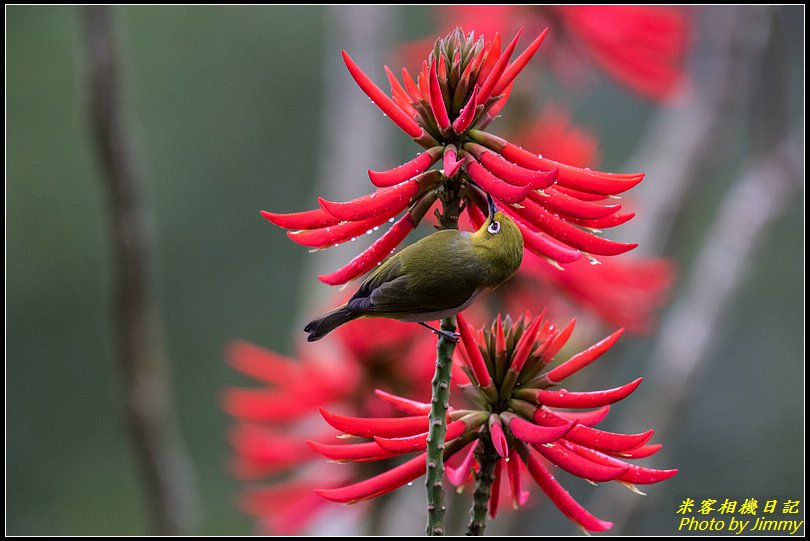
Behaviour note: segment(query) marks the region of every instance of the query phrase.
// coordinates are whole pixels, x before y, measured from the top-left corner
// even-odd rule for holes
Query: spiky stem
[[[470,520],[467,527],[466,536],[483,536],[486,528],[486,519],[492,486],[494,481],[494,473],[499,457],[491,441],[488,431],[482,431],[478,448],[476,452],[480,468],[476,475],[476,484],[473,496],[473,505],[470,511]]]
[[[444,472],[444,455],[446,428],[446,417],[449,403],[452,357],[456,343],[441,334],[437,344],[437,356],[434,376],[432,382],[432,395],[426,465],[426,485],[428,518],[426,530],[427,535],[445,535],[445,503],[443,482]],[[441,229],[457,229],[460,210],[460,200],[458,184],[448,182],[440,195],[444,212],[438,215]],[[456,330],[455,316],[442,320],[441,329],[453,334]]]

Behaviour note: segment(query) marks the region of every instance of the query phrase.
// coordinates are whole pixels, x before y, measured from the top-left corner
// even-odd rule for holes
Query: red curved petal
[[[556,390],[538,390],[536,399],[538,403],[548,406],[554,407],[573,408],[588,408],[604,406],[620,401],[632,393],[639,385],[643,378],[637,378],[637,379],[625,385],[613,389],[587,392],[570,392],[564,389]]]
[[[610,522],[604,521],[592,515],[586,510],[558,483],[554,477],[543,465],[534,453],[530,452],[527,464],[530,473],[542,490],[549,498],[569,519],[588,531],[595,532],[608,530],[614,525]]]
[[[457,321],[460,335],[465,349],[469,358],[472,370],[478,384],[482,387],[490,386],[492,381],[482,354],[480,350],[472,328],[460,312],[457,316]]]
[[[374,104],[378,106],[388,117],[412,138],[418,138],[423,134],[423,130],[415,120],[407,115],[401,108],[392,101],[390,97],[379,88],[359,67],[344,50],[342,53],[344,61],[350,73],[359,86],[370,98]]]
[[[392,418],[364,418],[343,416],[329,412],[323,408],[318,408],[321,414],[328,424],[340,431],[352,435],[369,438],[376,436],[392,438],[417,435],[428,431],[429,425],[428,416],[416,416]]]
[[[289,232],[287,234],[290,239],[301,245],[314,248],[327,248],[352,240],[381,225],[398,214],[389,210],[382,214],[368,219],[351,222],[345,222],[332,226],[313,230]]]
[[[378,187],[388,187],[396,185],[406,181],[424,172],[440,159],[444,150],[444,146],[434,146],[405,163],[392,169],[380,172],[368,170],[368,175],[372,183]],[[419,178],[420,182],[424,184],[431,184],[435,179],[430,178]],[[439,172],[432,172],[428,174],[436,175]]]
[[[295,213],[281,214],[262,210],[260,212],[263,217],[275,225],[288,229],[314,229],[326,227],[334,225],[341,222],[330,214],[319,208],[317,209]]]
[[[507,458],[509,455],[509,446],[498,414],[492,413],[489,418],[489,431],[491,440],[495,449],[502,458]]]
[[[575,412],[559,411],[554,411],[553,414],[566,420],[573,421],[585,426],[593,426],[599,423],[606,417],[610,410],[610,406],[604,406],[604,407],[591,411],[579,411]]]
[[[565,423],[558,426],[543,426],[534,424],[519,417],[512,417],[509,422],[509,429],[516,438],[531,444],[546,444],[557,440],[568,432],[573,426],[572,422]]]
[[[347,462],[362,462],[377,461],[397,456],[397,454],[381,448],[374,442],[368,442],[349,444],[328,444],[307,440],[306,443],[316,452],[328,459],[336,461]]]
[[[476,85],[466,105],[460,110],[459,115],[453,122],[453,129],[456,134],[461,134],[469,128],[473,121],[476,115],[478,92],[479,87]]]
[[[539,48],[548,32],[548,27],[541,32],[541,33],[505,70],[493,92],[494,96],[502,94],[505,88],[514,81],[517,76],[525,67]]]
[[[434,58],[430,66],[428,84],[431,110],[440,130],[447,130],[450,126],[450,122],[447,110],[444,101],[437,74],[436,59]]]
[[[624,331],[623,327],[604,339],[584,350],[576,354],[569,359],[548,372],[545,375],[550,382],[557,383],[563,380],[586,366],[597,359],[614,345]]]
[[[363,481],[342,487],[331,489],[317,489],[313,492],[327,500],[340,503],[351,503],[376,497],[390,492],[416,479],[425,473],[425,462],[426,452],[388,471]]]
[[[419,402],[392,394],[379,389],[375,389],[375,394],[382,399],[397,409],[409,415],[428,415],[432,404],[428,403]]]
[[[615,453],[634,449],[648,442],[654,432],[653,430],[637,434],[621,434],[604,431],[589,427],[577,425],[565,436],[565,439],[571,442],[580,444],[596,450]]]
[[[521,201],[522,208],[515,208],[514,212],[525,221],[562,242],[574,248],[598,255],[618,255],[630,251],[638,245],[634,243],[622,243],[596,236],[590,232],[582,230],[547,210],[541,205],[529,198]]]
[[[618,212],[622,208],[619,204],[610,205],[606,205],[590,202],[580,200],[563,193],[552,187],[546,190],[542,193],[536,191],[529,194],[532,200],[540,204],[549,210],[573,218],[587,220],[595,220],[607,217]]]
[[[631,189],[645,178],[643,173],[629,174],[618,174],[595,171],[588,169],[582,169],[551,160],[530,152],[501,138],[479,130],[472,130],[468,133],[473,140],[501,154],[508,160],[525,168],[547,171],[559,169],[557,184],[579,191],[604,195],[615,195]]]
[[[492,96],[494,90],[501,80],[503,74],[506,69],[519,39],[523,31],[522,27],[498,59],[488,75],[479,93],[478,103],[486,105],[487,100]],[[482,78],[479,75],[479,80]]]
[[[387,212],[397,214],[407,207],[411,199],[419,191],[420,185],[414,178],[392,187],[380,189],[375,192],[350,201],[342,202],[334,202],[318,197],[319,203],[323,209],[337,218],[341,221],[356,221],[369,219]]]
[[[407,453],[426,450],[427,445],[427,440],[428,432],[417,434],[417,435],[400,438],[386,438],[375,436],[374,441],[380,448],[393,453]],[[450,441],[464,434],[466,427],[465,423],[461,420],[448,423],[445,441]]]
[[[601,464],[576,453],[572,453],[557,443],[542,445],[536,445],[535,449],[549,461],[559,466],[564,470],[576,476],[595,482],[602,482],[614,480],[620,477],[628,469],[625,467],[618,467]]]
[[[522,202],[531,190],[531,186],[518,187],[508,183],[495,176],[476,160],[469,158],[465,163],[465,168],[472,179],[484,190],[489,193],[494,197],[500,199],[506,203],[513,204]]]
[[[661,470],[634,465],[609,456],[596,450],[572,443],[566,443],[565,446],[578,454],[591,460],[606,465],[626,468],[625,473],[618,477],[617,480],[637,484],[650,484],[659,482],[670,478],[678,473],[678,469]]]
[[[373,243],[370,247],[354,258],[345,266],[332,273],[318,276],[319,280],[330,285],[340,285],[366,273],[388,256],[405,238],[416,227],[410,214],[406,214],[398,220],[387,232]]]

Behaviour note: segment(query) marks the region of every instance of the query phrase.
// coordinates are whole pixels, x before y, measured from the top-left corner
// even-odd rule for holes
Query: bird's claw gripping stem
[[[451,332],[439,329],[436,328],[426,323],[422,322],[417,322],[421,325],[429,329],[437,335],[441,336],[450,341],[454,343],[457,343],[461,335],[457,332]]]

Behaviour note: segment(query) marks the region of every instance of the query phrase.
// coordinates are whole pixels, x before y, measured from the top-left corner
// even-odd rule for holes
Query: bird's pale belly
[[[405,315],[401,317],[398,315],[380,315],[380,317],[386,317],[406,322],[424,322],[433,321],[446,318],[455,315],[469,307],[486,288],[478,288],[467,301],[460,306],[440,311]]]

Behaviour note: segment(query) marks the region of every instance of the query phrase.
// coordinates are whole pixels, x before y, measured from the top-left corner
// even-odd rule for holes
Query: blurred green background
[[[183,434],[194,462],[201,503],[198,534],[238,534],[252,532],[251,522],[232,504],[238,486],[225,472],[227,419],[217,404],[222,387],[238,380],[222,360],[223,345],[237,336],[281,351],[290,351],[291,334],[303,316],[294,316],[300,290],[327,286],[299,284],[304,262],[313,257],[259,217],[259,208],[288,211],[312,207],[326,88],[324,63],[340,63],[339,49],[326,51],[330,12],[324,7],[130,7],[114,9],[127,110],[146,184],[144,196],[157,249],[154,283],[165,326],[175,395]],[[6,7],[6,158],[6,527],[9,534],[139,534],[148,531],[131,449],[121,423],[111,326],[111,254],[100,170],[89,135],[81,19],[77,7]],[[653,490],[665,495],[634,532],[670,533],[675,500],[681,495],[803,495],[803,358],[803,197],[797,197],[768,234],[713,341],[712,364],[701,376],[674,432],[657,435],[666,446],[658,465],[680,467],[681,475]],[[548,91],[571,99],[575,115],[601,135],[605,168],[619,169],[637,143],[654,106],[602,80],[594,92],[571,96],[554,87]],[[686,269],[733,172],[728,177],[697,184],[699,191],[678,221],[678,234],[666,250]],[[779,58],[794,76],[790,118],[803,117],[800,45],[804,28],[795,8],[781,20],[788,45]],[[426,35],[431,25],[427,8],[394,8],[394,40]],[[650,342],[635,338],[611,366],[610,382],[637,375]],[[572,531],[557,511],[545,514],[544,533]],[[748,141],[743,133],[730,152],[743,157]],[[391,154],[413,153],[405,140]]]

